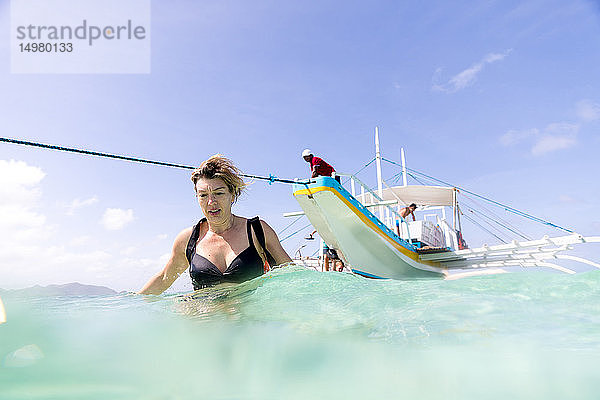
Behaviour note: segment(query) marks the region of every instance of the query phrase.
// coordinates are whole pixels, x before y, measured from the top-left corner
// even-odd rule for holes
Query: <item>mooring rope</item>
[[[182,169],[193,170],[197,167],[181,164],[145,159],[141,158],[101,152],[69,147],[47,144],[36,142],[0,137],[0,142],[10,143],[15,144],[54,150],[94,156],[107,158],[153,165],[163,166]],[[274,182],[289,184],[302,184],[306,185],[310,181],[296,181],[289,179],[282,179],[270,174],[268,177],[249,174],[239,174],[243,177],[268,181],[270,184]]]

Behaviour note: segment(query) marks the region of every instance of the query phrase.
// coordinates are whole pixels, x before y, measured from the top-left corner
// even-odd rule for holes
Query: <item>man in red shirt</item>
[[[319,176],[332,176],[335,171],[333,167],[329,164],[320,158],[313,155],[312,151],[309,149],[305,149],[302,153],[304,160],[310,164],[311,168],[312,178]],[[339,177],[335,176],[335,179],[339,181]]]

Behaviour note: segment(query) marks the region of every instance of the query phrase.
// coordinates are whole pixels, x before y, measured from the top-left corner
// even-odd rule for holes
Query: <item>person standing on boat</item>
[[[414,212],[417,208],[416,204],[414,203],[413,203],[408,206],[403,208],[400,212],[400,215],[405,219],[409,216],[407,215],[412,215],[412,218],[414,222],[416,219],[414,213]]]
[[[335,169],[329,164],[322,159],[315,156],[310,149],[305,149],[302,153],[303,159],[310,164],[311,170],[311,179],[320,176],[333,176],[339,183],[340,181],[339,176],[334,176],[335,172]]]
[[[329,248],[327,244],[323,243],[323,271],[330,271],[330,260],[333,264],[331,270],[339,272],[343,272],[344,265],[342,261],[339,257],[335,249]]]
[[[189,268],[189,273],[195,290],[225,282],[240,283],[260,276],[272,266],[290,262],[290,257],[282,247],[276,233],[268,224],[257,217],[250,219],[234,215],[231,207],[238,199],[246,185],[241,177],[241,173],[230,160],[220,155],[216,155],[211,157],[194,170],[191,177],[199,204],[205,217],[193,227],[187,228],[180,232],[175,239],[171,256],[165,267],[148,281],[140,291],[139,294],[160,294],[170,287],[179,275]]]
[[[328,247],[328,246],[324,241],[322,244],[322,258],[323,262],[322,269],[324,271],[330,271],[330,265],[329,261],[333,262],[332,270],[335,271],[342,272],[344,267],[344,262],[340,259],[336,250]],[[307,240],[314,240],[313,236],[318,230],[313,230],[310,235],[304,238]]]

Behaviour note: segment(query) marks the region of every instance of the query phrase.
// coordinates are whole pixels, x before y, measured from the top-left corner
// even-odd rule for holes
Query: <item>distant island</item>
[[[86,285],[75,282],[71,283],[65,284],[56,284],[45,286],[36,285],[32,287],[21,289],[15,289],[9,290],[0,288],[0,295],[20,295],[37,297],[68,296],[96,296],[113,295],[119,293],[114,290],[104,286]]]

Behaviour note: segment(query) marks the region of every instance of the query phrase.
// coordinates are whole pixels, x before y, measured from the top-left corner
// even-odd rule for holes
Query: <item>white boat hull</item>
[[[406,279],[428,277],[443,277],[446,269],[437,262],[420,262],[418,253],[410,245],[399,238],[345,190],[331,177],[318,177],[309,185],[294,185],[294,195],[311,223],[328,246],[337,250],[340,257],[353,272],[369,277],[378,278]]]

